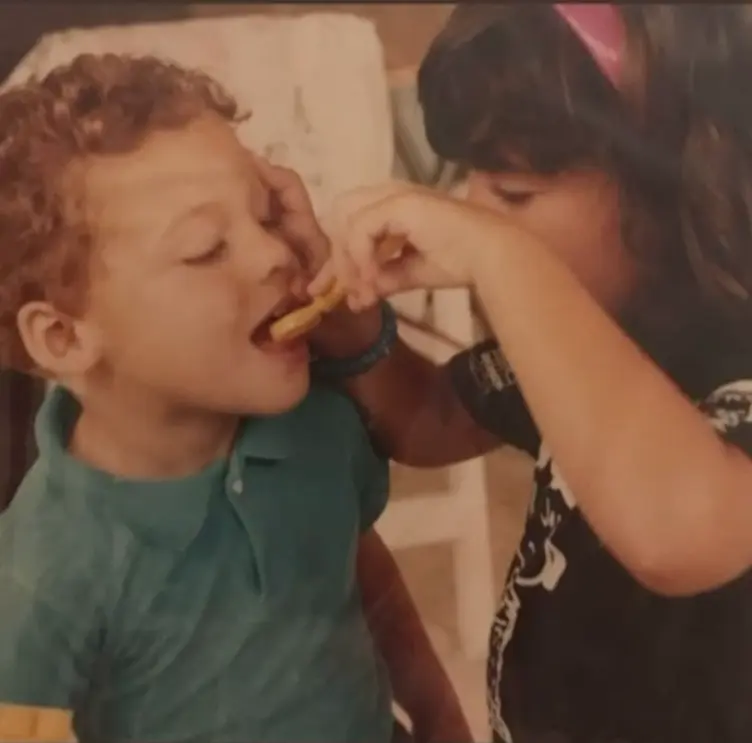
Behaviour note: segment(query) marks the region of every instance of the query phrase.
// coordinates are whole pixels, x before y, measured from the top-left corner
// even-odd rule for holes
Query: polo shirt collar
[[[288,457],[292,449],[292,431],[290,414],[265,418],[248,419],[241,424],[233,451],[229,459],[214,462],[196,474],[180,478],[160,480],[134,480],[117,477],[87,465],[68,453],[67,444],[73,425],[80,412],[80,406],[73,396],[57,385],[50,391],[37,416],[35,428],[40,464],[44,467],[50,491],[66,498],[85,499],[84,507],[127,526],[134,534],[151,542],[168,545],[176,549],[183,549],[197,536],[206,519],[212,499],[230,489],[233,483],[244,478],[245,463],[249,460],[279,461]]]
[[[278,461],[286,459],[292,454],[294,438],[292,434],[294,430],[293,421],[295,411],[279,415],[244,419],[238,433],[233,453],[245,460],[254,460]]]

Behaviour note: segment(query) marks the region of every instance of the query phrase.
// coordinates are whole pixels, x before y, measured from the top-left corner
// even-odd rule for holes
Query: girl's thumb
[[[324,265],[312,281],[309,283],[307,288],[310,295],[315,297],[325,293],[331,288],[335,280],[335,275],[333,263],[330,258]]]
[[[397,259],[382,264],[375,278],[375,287],[380,296],[385,297],[413,289],[425,287],[425,278],[421,275],[424,273],[425,263],[417,253],[402,255]]]

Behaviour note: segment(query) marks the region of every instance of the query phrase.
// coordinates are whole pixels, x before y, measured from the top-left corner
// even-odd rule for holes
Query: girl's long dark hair
[[[663,317],[663,336],[657,344],[708,336],[736,343],[752,336],[752,98],[748,91],[752,77],[752,7],[741,5],[621,5],[628,41],[624,80],[618,92],[601,73],[585,47],[550,5],[461,4],[457,7],[425,57],[419,73],[419,90],[429,142],[441,157],[484,171],[526,168],[542,174],[594,167],[610,173],[619,185],[624,241],[641,263],[646,280],[640,296],[635,298],[636,335],[651,352],[648,326]]]

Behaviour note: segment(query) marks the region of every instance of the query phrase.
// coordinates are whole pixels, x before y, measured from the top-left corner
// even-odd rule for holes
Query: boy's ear
[[[17,317],[17,324],[21,338],[27,351],[38,368],[54,378],[83,375],[95,367],[100,360],[102,351],[99,335],[86,321],[73,318],[56,310],[50,303],[39,301],[26,303],[19,311]]]

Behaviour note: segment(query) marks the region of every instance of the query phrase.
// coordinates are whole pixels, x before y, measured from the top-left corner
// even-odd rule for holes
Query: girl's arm
[[[366,413],[372,432],[386,454],[399,463],[417,467],[437,467],[479,456],[498,446],[502,441],[475,422],[455,393],[446,367],[439,367],[399,341],[392,354],[369,372],[345,382],[346,390]],[[280,231],[298,251],[301,263],[308,272],[320,268],[329,256],[330,245],[317,220],[304,185],[295,171],[272,164],[250,151],[247,156],[270,189]],[[316,352],[333,357],[357,356],[370,346],[380,332],[381,314],[377,309],[356,315],[345,310],[331,313],[309,337]]]
[[[512,239],[500,232],[497,242],[475,252],[474,280],[491,324],[515,373],[532,415],[577,503],[599,537],[632,574],[649,588],[667,594],[689,594],[709,589],[733,578],[752,564],[752,460],[719,437],[705,417],[595,302],[569,270],[534,239]]]
[[[700,412],[599,306],[570,271],[535,238],[490,209],[457,201],[423,188],[388,184],[359,190],[341,203],[333,243],[333,259],[312,284],[311,291],[320,292],[332,271],[347,289],[350,306],[357,309],[373,304],[375,298],[418,287],[474,285],[538,429],[586,519],[609,550],[641,583],[665,594],[687,594],[706,590],[732,579],[752,565],[752,459],[723,440]],[[380,262],[376,245],[385,233],[404,236],[408,248],[397,258]]]
[[[396,703],[407,713],[413,724],[413,737],[419,743],[468,743],[472,738],[455,691],[434,650],[394,559],[376,532],[369,529],[361,538],[358,553],[358,579],[367,620],[376,644],[388,668]]]
[[[399,340],[390,355],[365,374],[344,380],[345,389],[365,413],[371,431],[384,453],[397,462],[414,467],[439,467],[480,456],[499,446],[502,440],[475,421],[457,394],[449,366],[435,364]],[[327,318],[313,336],[317,351],[329,356],[344,357],[356,355],[369,346],[379,334],[382,313],[377,308],[358,315],[342,310]],[[508,420],[510,429],[515,421]]]

